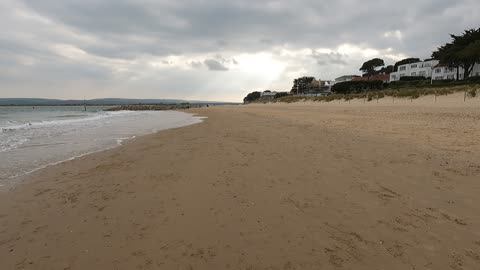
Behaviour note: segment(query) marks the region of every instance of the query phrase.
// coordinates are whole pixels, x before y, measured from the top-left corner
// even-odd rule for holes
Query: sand
[[[432,105],[432,97],[397,104],[352,102],[339,104],[305,103],[215,107],[194,110],[207,118],[203,123],[160,132],[133,140],[120,147],[67,162],[35,172],[13,186],[3,186],[0,195],[0,269],[305,269],[480,269],[480,104],[476,98],[464,104],[459,95],[452,95]]]

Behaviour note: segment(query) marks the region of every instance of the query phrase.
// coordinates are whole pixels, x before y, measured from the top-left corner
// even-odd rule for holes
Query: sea
[[[112,148],[120,145],[125,141],[140,136],[171,128],[176,128],[201,122],[202,118],[188,113],[173,111],[104,111],[110,107],[94,106],[86,106],[86,112],[83,106],[41,106],[37,107],[21,106],[0,106],[0,186],[4,185],[7,181],[45,167],[88,154]]]

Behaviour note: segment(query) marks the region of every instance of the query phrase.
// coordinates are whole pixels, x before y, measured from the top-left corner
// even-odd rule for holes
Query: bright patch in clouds
[[[265,77],[266,80],[269,81],[277,79],[285,68],[287,64],[281,61],[274,59],[273,55],[269,53],[260,53],[256,54],[242,54],[234,57],[238,62],[238,67],[234,68],[244,74],[248,74],[250,76],[260,76]]]
[[[384,33],[384,37],[389,38],[394,38],[398,40],[402,40],[403,38],[402,32],[399,30],[394,30],[396,31],[392,31],[386,32]]]

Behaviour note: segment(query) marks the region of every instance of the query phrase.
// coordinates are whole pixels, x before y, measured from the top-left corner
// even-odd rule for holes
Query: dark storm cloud
[[[110,89],[143,78],[156,78],[151,73],[168,75],[172,78],[180,78],[188,72],[228,71],[220,74],[234,73],[235,67],[243,65],[238,55],[245,54],[268,53],[276,54],[281,49],[292,51],[309,50],[313,52],[304,58],[297,56],[273,56],[284,62],[286,71],[293,67],[315,73],[324,73],[331,77],[358,70],[358,64],[371,54],[363,54],[362,50],[370,49],[380,53],[379,57],[390,57],[393,62],[394,56],[429,57],[433,49],[449,40],[448,33],[459,33],[466,29],[480,26],[480,2],[476,0],[407,0],[403,1],[389,0],[370,2],[355,0],[322,1],[314,0],[251,0],[235,1],[213,0],[158,1],[144,0],[5,0],[0,3],[3,30],[0,39],[0,63],[7,63],[2,68],[2,81],[31,76],[58,82],[68,84],[76,77],[83,79],[90,78],[93,84],[98,81],[110,83]],[[193,85],[185,85],[186,90],[198,87],[204,79],[205,86],[211,86],[209,77],[202,73]],[[166,79],[158,81],[163,89],[179,83]],[[339,47],[346,44],[358,47],[353,51],[336,51]],[[152,89],[152,84],[146,83],[145,89]],[[317,52],[318,47],[330,50]],[[237,73],[235,81],[243,80]],[[162,59],[176,56],[180,59]],[[35,84],[35,88],[42,88],[41,84]],[[310,67],[308,61],[316,63]],[[171,68],[168,73],[163,68]],[[222,78],[228,81],[233,78]]]

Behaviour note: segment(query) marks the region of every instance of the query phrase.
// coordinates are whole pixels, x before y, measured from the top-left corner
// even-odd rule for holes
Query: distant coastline
[[[67,100],[53,99],[31,98],[0,98],[0,106],[86,106],[111,106],[134,105],[161,105],[188,104],[198,105],[201,104],[230,105],[240,104],[241,103],[214,101],[194,101],[175,99],[130,99],[112,98],[108,98],[85,100]]]

